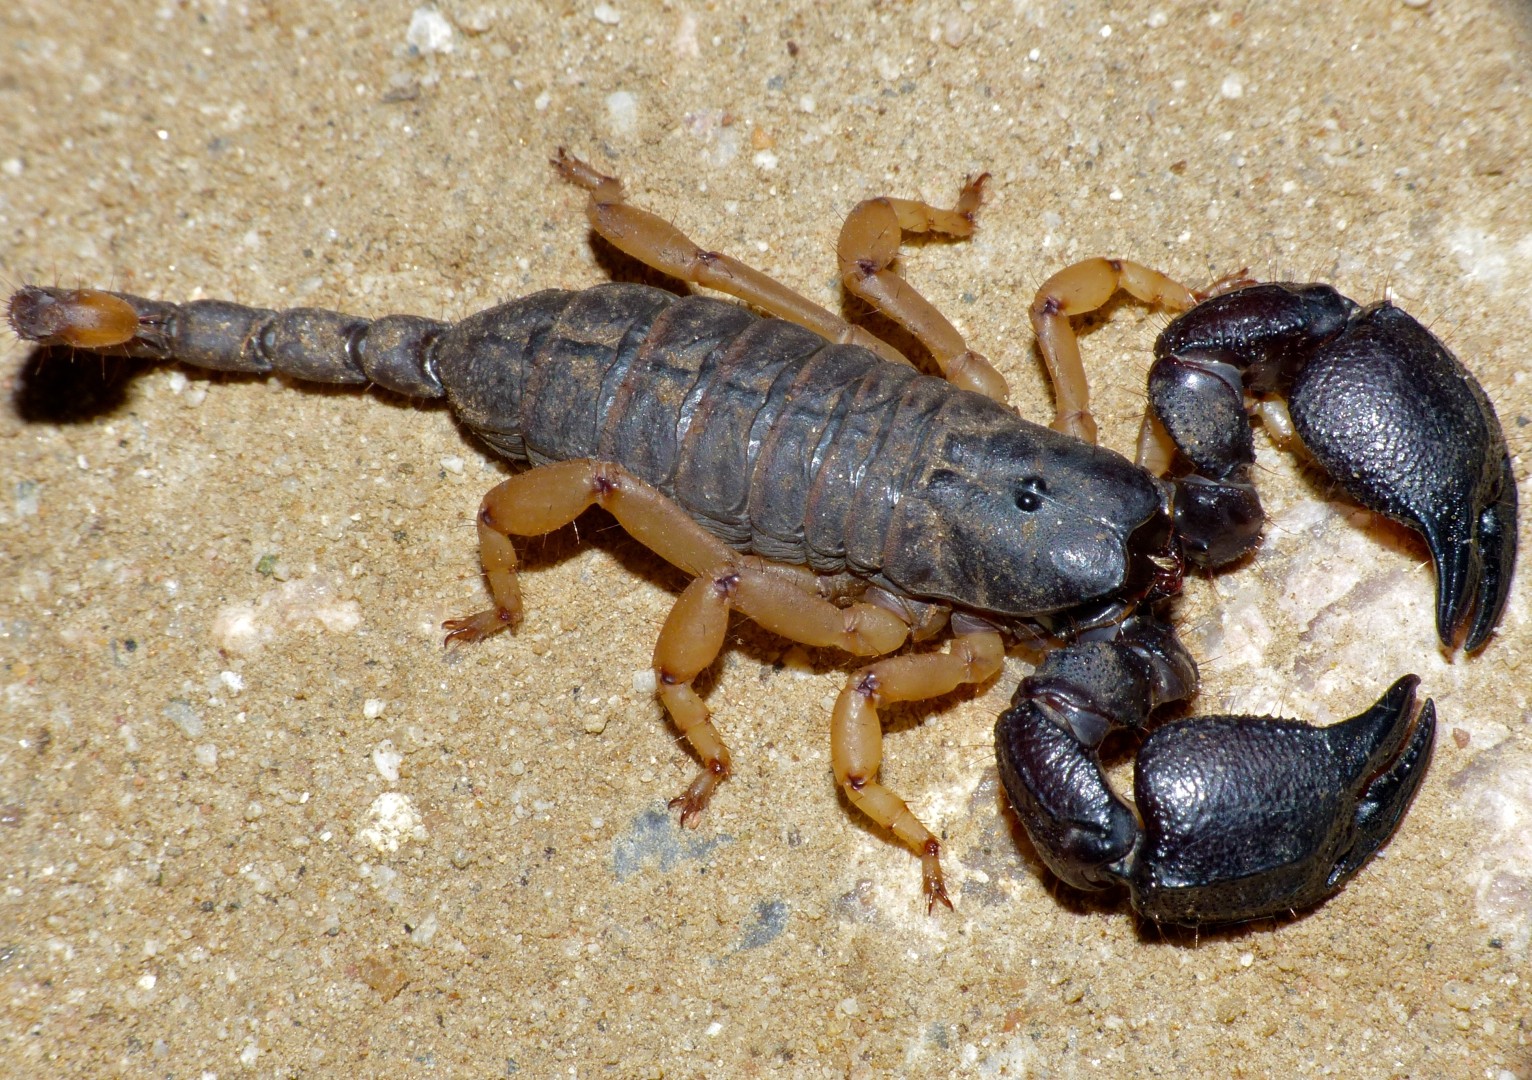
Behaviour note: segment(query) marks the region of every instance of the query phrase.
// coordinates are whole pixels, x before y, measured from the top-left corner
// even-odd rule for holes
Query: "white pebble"
[[[391,783],[397,782],[399,778],[399,768],[403,755],[396,750],[391,740],[385,739],[380,742],[371,755],[376,769],[382,778]]]
[[[597,21],[607,25],[616,25],[620,22],[621,14],[613,5],[603,2],[595,5],[592,14]]]
[[[409,26],[406,33],[406,43],[414,48],[421,55],[451,51],[453,31],[451,25],[445,17],[431,7],[419,7],[412,12]]]
[[[607,96],[606,102],[609,120],[613,133],[619,135],[630,135],[638,128],[638,108],[636,95],[627,91],[616,91]]]
[[[409,936],[412,943],[420,947],[428,946],[438,930],[439,922],[436,913],[429,913],[411,931]]]
[[[948,13],[942,20],[940,34],[942,42],[949,47],[954,48],[960,47],[971,35],[973,28],[972,21],[960,13]]]
[[[372,823],[359,831],[358,838],[381,852],[397,852],[402,843],[412,840],[425,840],[426,832],[422,820],[409,797],[398,792],[387,792],[378,796],[369,807],[367,813]]]
[[[162,711],[164,715],[174,723],[188,739],[198,739],[204,732],[204,723],[202,717],[185,701],[173,701]]]
[[[1243,78],[1237,74],[1231,73],[1223,79],[1220,89],[1221,96],[1229,100],[1235,100],[1241,98],[1244,94],[1245,86]]]

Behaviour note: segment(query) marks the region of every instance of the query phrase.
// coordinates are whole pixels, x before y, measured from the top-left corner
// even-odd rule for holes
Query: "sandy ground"
[[[847,808],[829,773],[825,719],[845,666],[738,623],[709,696],[739,767],[695,832],[681,832],[663,808],[695,769],[643,684],[653,638],[682,580],[601,520],[529,548],[528,623],[517,636],[444,652],[438,623],[483,604],[471,516],[502,471],[439,410],[376,395],[87,361],[28,367],[30,352],[4,339],[0,523],[0,1075],[648,1076],[829,1075],[1532,1077],[1532,770],[1526,589],[1519,582],[1500,636],[1475,660],[1443,656],[1431,630],[1432,574],[1417,540],[1342,503],[1261,437],[1270,537],[1254,566],[1188,587],[1177,618],[1205,668],[1201,710],[1276,711],[1326,722],[1360,711],[1399,673],[1417,671],[1443,714],[1442,740],[1419,798],[1387,852],[1332,901],[1304,917],[1195,936],[1137,923],[1123,899],[1063,896],[1002,812],[989,731],[1027,665],[1020,657],[983,690],[893,714],[885,775],[943,835],[957,911],[925,915],[915,861]],[[1248,264],[1258,275],[1328,280],[1363,300],[1391,290],[1466,359],[1497,404],[1514,454],[1529,449],[1532,248],[1528,7],[1505,0],[1320,3],[828,4],[789,15],[726,3],[360,4],[12,0],[0,5],[0,278],[113,286],[155,296],[455,317],[539,287],[583,287],[630,270],[594,253],[577,193],[545,164],[561,144],[626,177],[635,200],[837,308],[833,238],[853,202],[883,192],[947,200],[969,171],[994,177],[974,241],[912,247],[906,272],[997,362],[1029,417],[1049,411],[1024,307],[1047,274],[1086,254],[1130,255],[1196,284]],[[1123,302],[1084,341],[1107,443],[1130,446],[1158,313]]]

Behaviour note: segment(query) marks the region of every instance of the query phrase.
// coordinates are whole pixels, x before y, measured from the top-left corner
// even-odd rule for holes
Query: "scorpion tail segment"
[[[154,328],[172,306],[135,297],[88,289],[78,290],[25,286],[13,293],[8,303],[7,316],[11,328],[18,338],[47,347],[57,346],[153,358],[164,358],[166,354]]]
[[[435,398],[444,394],[435,366],[434,345],[448,324],[402,314],[371,321],[331,311],[303,308],[273,311],[213,299],[179,305],[99,290],[70,290],[29,286],[12,295],[8,308],[9,321],[17,336],[47,346],[60,346],[142,358],[177,361],[210,370],[286,375],[304,381],[345,384],[374,383],[410,397]]]
[[[1154,921],[1193,925],[1245,921],[1309,907],[1329,897],[1380,848],[1401,818],[1428,764],[1434,733],[1434,712],[1428,704],[1411,737],[1417,678],[1409,676],[1396,682],[1369,711],[1330,729],[1263,717],[1206,716],[1173,723],[1154,732],[1139,751],[1135,784],[1137,805],[1144,818],[1145,838],[1129,871],[1135,908]]]
[[[1135,813],[1110,789],[1096,754],[1107,733],[1116,728],[1138,728],[1157,704],[1190,696],[1196,685],[1196,666],[1167,628],[1150,620],[1133,620],[1116,641],[1082,641],[1051,652],[1017,691],[1012,706],[997,721],[996,742],[1000,775],[1010,801],[1043,861],[1060,879],[1077,888],[1093,890],[1121,883],[1143,835]]]
[[[1492,405],[1475,379],[1433,334],[1407,313],[1384,302],[1358,312],[1345,332],[1321,348],[1294,379],[1289,405],[1296,432],[1319,463],[1358,503],[1417,530],[1425,539],[1437,569],[1437,630],[1442,643],[1451,649],[1462,638],[1470,650],[1483,645],[1502,615],[1515,555],[1516,494],[1503,432]]]

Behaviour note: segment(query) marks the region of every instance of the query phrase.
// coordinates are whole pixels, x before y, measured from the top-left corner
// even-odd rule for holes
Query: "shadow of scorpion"
[[[1202,716],[1158,726],[1136,752],[1135,811],[1105,781],[1097,751],[1113,729],[1142,729],[1154,708],[1192,696],[1198,670],[1166,619],[1186,566],[1223,567],[1257,546],[1265,519],[1249,476],[1255,457],[1246,400],[1285,398],[1293,431],[1314,458],[1355,501],[1420,533],[1436,566],[1436,628],[1445,647],[1475,652],[1491,637],[1505,606],[1516,550],[1516,489],[1502,429],[1485,392],[1456,358],[1415,319],[1387,302],[1362,307],[1326,285],[1222,280],[1200,293],[1128,260],[1086,259],[1048,279],[1030,311],[1056,393],[1055,431],[1025,421],[1005,403],[1005,381],[891,266],[905,232],[969,236],[986,177],[971,178],[950,210],[899,198],[866,199],[848,214],[837,249],[844,286],[909,331],[944,377],[921,375],[899,351],[729,256],[700,248],[668,222],[625,202],[620,183],[561,151],[553,165],[590,194],[587,213],[597,235],[672,277],[732,294],[773,319],[727,302],[624,283],[539,292],[450,324],[407,315],[370,320],[318,309],[265,310],[213,299],[181,305],[104,291],[22,287],[8,303],[17,336],[44,345],[330,383],[376,384],[413,398],[446,398],[457,420],[496,453],[525,466],[485,496],[477,523],[492,608],[445,624],[449,641],[475,641],[518,623],[522,610],[513,537],[545,534],[600,504],[634,537],[691,576],[660,632],[653,659],[658,695],[703,766],[674,806],[691,826],[730,769],[730,753],[692,683],[718,656],[732,610],[793,641],[879,658],[851,674],[831,714],[832,771],[851,802],[921,857],[928,908],[947,902],[938,840],[879,778],[882,704],[931,698],[996,675],[1007,644],[1022,640],[1051,648],[996,724],[999,770],[1009,798],[1042,859],[1060,879],[1083,890],[1125,886],[1143,917],[1179,924],[1231,923],[1309,907],[1334,894],[1390,837],[1423,777],[1435,742],[1434,704],[1416,705],[1417,676],[1403,676],[1360,716],[1326,728],[1266,717]],[[1137,464],[1098,446],[1070,316],[1099,308],[1118,290],[1180,313],[1157,339]],[[953,640],[945,652],[900,650],[947,629]]]

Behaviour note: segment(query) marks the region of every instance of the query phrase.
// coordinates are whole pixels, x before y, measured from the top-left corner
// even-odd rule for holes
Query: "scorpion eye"
[[[1034,476],[1027,476],[1022,479],[1021,484],[1015,495],[1015,504],[1018,509],[1026,513],[1036,512],[1042,505],[1042,496],[1047,490],[1046,482],[1042,478]]]

